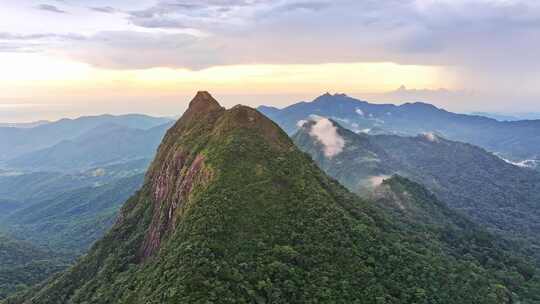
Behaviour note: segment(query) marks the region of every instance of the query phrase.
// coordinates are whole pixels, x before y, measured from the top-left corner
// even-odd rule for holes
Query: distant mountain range
[[[263,106],[257,108],[263,113],[276,122],[291,135],[298,129],[299,122],[306,120],[315,115],[331,118],[356,133],[365,132],[371,134],[391,134],[415,136],[422,133],[431,132],[452,140],[470,143],[484,148],[512,161],[518,161],[529,160],[533,163],[540,159],[540,120],[508,121],[501,122],[494,119],[478,116],[452,113],[425,103],[407,103],[399,106],[390,104],[373,104],[350,97],[344,94],[325,94],[310,102],[301,102],[282,109]]]
[[[471,115],[478,116],[482,116],[495,119],[501,121],[509,121],[530,120],[536,120],[540,119],[540,113],[523,113],[505,114],[501,113],[481,112],[472,112]]]
[[[39,121],[24,123],[0,123],[0,128],[8,127],[15,128],[32,128],[43,125],[51,123],[50,121],[45,120],[41,120]]]
[[[54,245],[54,249],[75,253],[82,253],[111,226],[119,208],[127,198],[139,188],[149,163],[149,159],[138,160],[110,166],[98,167],[80,173],[38,172],[0,176],[0,210],[2,214],[0,218],[0,230],[19,239],[24,239],[43,246]]]
[[[150,159],[141,159],[139,160],[108,166],[98,167],[82,172],[72,173],[50,172],[36,172],[0,175],[0,198],[18,202],[24,205],[42,200],[58,193],[73,190],[84,187],[103,185],[122,178],[140,174],[145,172],[149,163]]]
[[[114,124],[104,124],[92,129],[73,139],[62,141],[50,147],[27,153],[7,161],[6,165],[11,168],[28,171],[82,171],[94,167],[126,162],[134,160],[153,157],[163,136],[172,123],[167,123],[148,129],[137,129]]]
[[[44,149],[49,148],[64,141],[74,140],[79,137],[92,130],[105,125],[114,125],[127,128],[146,130],[171,122],[169,118],[159,118],[136,114],[118,116],[108,115],[82,117],[75,119],[64,119],[54,122],[44,124],[30,128],[0,127],[0,162],[15,158],[24,154]]]
[[[409,137],[390,135],[370,135],[362,133],[358,134],[342,127],[334,121],[326,119],[306,122],[293,137],[298,147],[311,155],[319,166],[345,186],[358,193],[368,193],[384,180],[398,174],[422,184],[435,193],[440,200],[449,204],[451,208],[467,215],[477,223],[489,228],[490,230],[513,239],[532,243],[535,253],[540,246],[540,172],[516,166],[508,163],[481,148],[468,144],[448,140],[432,133]],[[340,141],[339,149],[329,145]],[[328,156],[329,149],[333,154]],[[540,262],[540,255],[536,256]]]
[[[103,236],[114,223],[118,211],[126,200],[141,187],[145,174],[138,174],[128,177],[122,178],[100,186],[89,186],[61,192],[30,204],[18,209],[7,216],[0,223],[9,234],[41,246],[51,247],[58,251],[79,254],[86,252],[95,241]]]
[[[93,242],[104,234],[112,225],[119,209],[126,199],[140,187],[150,159],[154,157],[157,147],[166,131],[173,123],[168,119],[140,115],[117,116],[104,115],[70,120],[66,119],[26,129],[16,128],[0,128],[0,132],[8,142],[0,141],[0,145],[8,146],[9,141],[13,145],[7,153],[21,154],[4,162],[4,169],[0,171],[0,229],[13,238],[30,241],[34,244],[42,246],[53,246],[56,251],[64,251],[74,255],[84,253]],[[15,141],[9,139],[17,134],[23,137]],[[36,141],[47,147],[39,149],[39,145],[31,145]]]
[[[43,172],[3,174],[0,178],[0,300],[8,295],[25,289],[44,280],[53,274],[66,268],[73,262],[74,258],[85,253],[95,240],[100,239],[113,224],[122,205],[141,185],[149,160],[142,159],[120,164],[96,168],[80,173]]]

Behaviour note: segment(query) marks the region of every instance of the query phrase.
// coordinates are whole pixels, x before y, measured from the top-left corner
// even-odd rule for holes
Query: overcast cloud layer
[[[26,1],[27,5],[12,9],[26,10],[35,9],[35,13],[40,15],[45,24],[25,25],[23,34],[14,23],[0,35],[3,45],[27,51],[35,44],[35,51],[61,51],[92,64],[116,68],[128,68],[161,66],[199,68],[224,64],[257,63],[311,63],[360,61],[389,61],[407,64],[457,65],[472,68],[520,70],[524,67],[538,67],[537,55],[540,51],[540,3],[536,1],[513,0],[363,0],[261,0],[135,1],[134,9],[126,8],[124,1],[107,1],[102,7],[94,1],[51,1],[47,3],[34,3],[40,1]],[[55,38],[47,27],[48,20],[52,17],[57,20],[51,24],[52,31],[65,20],[66,26],[73,22],[73,18],[94,19],[99,14],[109,15],[108,19],[116,19],[119,26],[110,27],[108,22],[96,27],[92,32],[82,29],[78,32],[77,25],[58,30]],[[64,39],[66,43],[60,48],[56,43],[49,45],[42,42],[51,38]],[[71,27],[75,32],[65,33]]]

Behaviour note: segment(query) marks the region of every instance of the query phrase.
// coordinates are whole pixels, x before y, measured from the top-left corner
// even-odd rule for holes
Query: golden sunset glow
[[[0,39],[0,116],[7,120],[50,119],[88,114],[138,112],[160,115],[176,115],[178,102],[185,108],[190,97],[198,90],[207,90],[220,97],[226,106],[243,103],[253,106],[265,104],[281,107],[301,100],[308,101],[326,92],[347,94],[376,103],[402,103],[412,101],[424,101],[449,110],[467,112],[489,109],[495,112],[507,111],[507,102],[512,101],[512,111],[537,111],[540,91],[536,24],[531,21],[540,8],[537,4],[508,1],[477,1],[477,8],[472,10],[469,1],[423,0],[390,2],[380,1],[191,1],[198,5],[170,5],[176,1],[149,0],[127,1],[55,1],[44,3],[28,0],[2,2]],[[512,15],[506,14],[509,7],[513,8]],[[25,107],[26,112],[12,110]],[[454,24],[468,24],[455,28]]]
[[[300,94],[310,92],[318,92],[322,86],[329,90],[347,92],[383,92],[397,88],[406,80],[408,86],[426,88],[437,88],[444,82],[448,88],[448,73],[441,68],[433,66],[400,65],[392,63],[359,63],[296,65],[237,65],[213,67],[197,71],[184,69],[158,68],[135,70],[119,70],[103,69],[72,61],[39,55],[26,54],[11,55],[7,54],[0,56],[0,81],[3,97],[17,99],[40,96],[47,97],[59,92],[75,94],[83,94],[92,93],[96,97],[122,93],[129,96],[134,93],[148,95],[158,92],[165,94],[173,92],[182,93],[190,93],[197,87],[229,94],[240,94],[247,91],[255,94],[271,91],[275,94]]]

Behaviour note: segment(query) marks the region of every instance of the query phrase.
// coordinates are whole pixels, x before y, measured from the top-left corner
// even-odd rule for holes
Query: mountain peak
[[[209,92],[205,91],[198,91],[194,98],[190,101],[189,107],[186,113],[190,112],[194,113],[209,112],[223,109],[219,103],[213,97]]]
[[[341,93],[338,93],[332,94],[328,92],[324,94],[314,99],[316,100],[313,101],[332,101],[332,102],[345,98],[349,98],[349,96],[345,94]]]

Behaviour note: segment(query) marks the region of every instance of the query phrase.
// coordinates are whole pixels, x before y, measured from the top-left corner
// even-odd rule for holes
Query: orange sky
[[[182,108],[191,94],[198,90],[208,90],[221,97],[226,106],[231,106],[237,103],[245,103],[254,106],[267,103],[279,106],[292,103],[303,97],[310,98],[326,91],[337,92],[380,93],[396,89],[407,79],[407,86],[423,88],[438,88],[443,82],[447,87],[451,82],[452,76],[443,69],[435,66],[400,65],[392,63],[363,63],[284,65],[242,65],[220,66],[194,71],[185,69],[159,68],[132,70],[116,70],[93,67],[87,64],[38,54],[0,54],[0,89],[1,93],[0,103],[5,105],[0,111],[19,107],[20,110],[38,109],[38,113],[31,116],[39,116],[39,108],[49,108],[42,112],[40,119],[55,119],[65,115],[134,112],[142,112],[157,115],[175,115],[181,113],[171,111]],[[27,120],[31,118],[19,116],[16,120]]]
[[[538,97],[540,93],[539,28],[540,2],[524,0],[466,0],[359,1],[343,0],[302,1],[297,0],[219,1],[201,0],[191,6],[178,5],[166,0],[102,0],[38,1],[30,0],[0,1],[0,122],[71,117],[90,114],[139,112],[157,115],[179,115],[196,90],[209,90],[227,106],[242,103],[254,106],[265,104],[280,106],[311,99],[327,91],[344,93],[373,102],[402,103],[412,101],[424,101],[453,111],[540,112]]]

